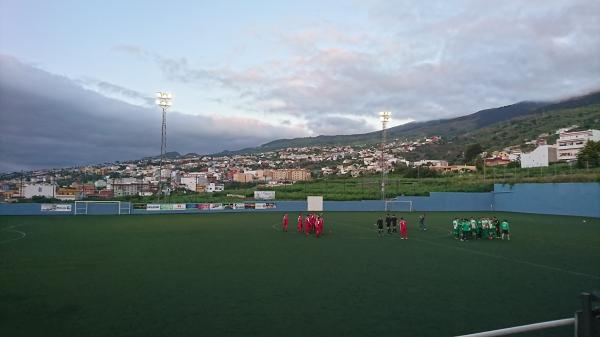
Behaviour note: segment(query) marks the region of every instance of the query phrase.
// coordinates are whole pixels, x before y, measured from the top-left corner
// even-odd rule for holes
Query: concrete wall
[[[494,208],[498,211],[532,213],[562,215],[571,215],[595,217],[600,217],[600,183],[558,183],[556,184],[527,184],[505,185],[496,184],[494,188]]]
[[[559,184],[539,184],[495,185],[494,192],[486,193],[472,193],[432,192],[429,197],[421,196],[402,196],[394,199],[398,201],[412,201],[413,211],[498,211],[595,217],[600,217],[600,183],[561,183]],[[154,214],[169,213],[173,214],[211,212],[306,212],[307,206],[306,201],[276,201],[277,209],[253,210],[201,211],[194,209],[179,211],[158,211],[132,210],[131,214]],[[379,200],[368,200],[364,201],[324,201],[325,211],[383,211],[384,203]],[[39,204],[30,203],[28,204],[0,204],[0,215],[66,215],[73,214],[74,206],[72,212],[42,212]],[[116,204],[89,204],[88,209],[88,214],[118,214],[118,208]],[[389,203],[387,208],[391,211],[406,211],[408,207],[407,203]]]
[[[488,211],[493,209],[493,193],[466,193],[444,192],[432,192],[429,197],[424,196],[418,197],[405,196],[394,198],[397,200],[408,201],[412,201],[413,211]]]

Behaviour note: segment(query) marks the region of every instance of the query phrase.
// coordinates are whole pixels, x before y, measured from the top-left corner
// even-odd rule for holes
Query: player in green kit
[[[503,241],[505,237],[506,234],[507,239],[510,240],[510,227],[508,222],[505,218],[501,223],[500,225],[501,229],[501,237]]]
[[[493,220],[489,219],[488,218],[489,232],[488,239],[492,240],[493,239],[495,238],[496,234],[496,225]]]
[[[464,241],[468,240],[471,234],[471,227],[470,222],[466,219],[462,219],[461,225],[462,233],[462,237],[461,241]]]
[[[479,239],[483,238],[482,237],[482,222],[480,218],[476,220],[476,237]]]
[[[489,237],[489,223],[487,218],[483,218],[481,219],[482,227],[482,237],[486,239],[490,238]]]
[[[471,232],[471,237],[475,239],[477,239],[478,238],[476,234],[476,221],[473,216],[470,220]]]
[[[459,239],[460,234],[459,227],[459,222],[458,218],[454,218],[454,219],[452,222],[452,233],[455,239]]]

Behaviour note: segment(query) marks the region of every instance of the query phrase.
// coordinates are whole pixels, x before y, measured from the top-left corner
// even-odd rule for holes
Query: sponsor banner
[[[161,205],[159,204],[147,204],[146,209],[148,211],[157,211],[161,210]]]
[[[50,211],[54,211],[55,207],[55,205],[53,204],[41,204],[41,211],[43,212]]]
[[[234,208],[234,204],[230,203],[226,203],[228,204],[223,204],[224,208],[224,209],[229,210],[235,209]]]
[[[186,208],[186,204],[172,204],[172,209],[175,210],[185,210]]]
[[[56,204],[55,207],[56,205],[55,211],[62,212],[71,212],[72,208],[72,205],[70,204]]]
[[[222,203],[211,203],[210,205],[210,209],[213,210],[223,210],[223,208],[224,208]]]
[[[210,208],[210,204],[206,203],[200,203],[202,204],[198,204],[198,209],[203,210],[209,210]]]
[[[160,210],[173,210],[173,204],[160,204]]]
[[[265,209],[266,207],[266,203],[255,203],[255,209]]]
[[[142,210],[146,210],[147,208],[147,204],[143,203],[134,203],[133,205],[133,209]]]
[[[235,203],[234,205],[234,209],[245,209],[245,203]]]
[[[275,198],[275,191],[254,191],[254,199],[259,200],[274,200]]]
[[[245,203],[245,209],[255,209],[255,203]]]
[[[265,206],[267,209],[272,209],[276,208],[276,204],[274,203],[266,203]]]
[[[194,209],[199,208],[199,204],[195,203],[186,203],[188,204],[184,204],[186,205],[186,209]]]
[[[72,204],[41,204],[41,211],[44,212],[71,212],[72,208]]]

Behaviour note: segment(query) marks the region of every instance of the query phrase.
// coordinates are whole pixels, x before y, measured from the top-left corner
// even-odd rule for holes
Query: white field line
[[[450,249],[453,249],[471,254],[475,254],[521,264],[535,267],[543,269],[565,273],[573,275],[586,277],[598,280],[600,280],[600,276],[574,271],[552,266],[532,262],[524,260],[510,258],[499,255],[487,253],[462,247],[451,246],[434,242],[427,240],[413,238],[408,240],[412,240]],[[365,240],[376,240],[388,237],[399,239],[399,234],[395,233],[390,236],[384,230],[384,234],[380,237],[376,236],[362,237],[364,236],[340,236],[343,238]],[[445,235],[443,236],[436,236],[431,239],[436,239],[449,237],[449,235]],[[370,232],[377,233],[376,229],[364,229]],[[273,229],[278,230],[274,227],[277,225],[273,225]]]
[[[14,225],[4,228],[2,228],[1,231],[16,233],[20,235],[19,237],[0,241],[0,244],[8,243],[9,242],[16,241],[22,239],[26,237],[26,233],[15,229],[14,228],[22,225]]]
[[[453,249],[460,251],[467,252],[470,254],[475,254],[507,261],[521,264],[540,268],[555,271],[569,274],[573,275],[586,277],[598,280],[600,280],[600,276],[574,271],[552,266],[536,263],[524,260],[516,259],[494,254],[487,253],[475,250],[462,247],[458,247],[441,244],[433,242],[428,240],[418,239],[413,239],[416,241],[423,242],[431,245]]]

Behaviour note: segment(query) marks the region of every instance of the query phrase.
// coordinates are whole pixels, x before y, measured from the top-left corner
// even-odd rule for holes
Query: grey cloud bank
[[[160,153],[160,113],[157,108],[149,108],[128,104],[118,100],[108,98],[97,93],[83,88],[74,80],[54,75],[22,63],[12,57],[0,56],[0,148],[1,157],[0,172],[7,172],[25,169],[60,167],[138,158]],[[208,153],[229,149],[233,150],[262,143],[299,132],[285,127],[274,127],[256,120],[240,118],[223,118],[186,115],[169,111],[167,125],[169,151]],[[101,84],[108,90],[122,90],[107,84]],[[134,95],[138,93],[125,91],[120,93]]]

